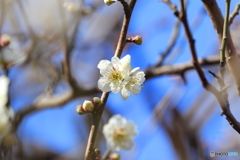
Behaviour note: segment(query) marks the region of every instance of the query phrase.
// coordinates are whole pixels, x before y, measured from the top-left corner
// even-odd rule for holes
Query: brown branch
[[[158,67],[162,65],[164,60],[171,52],[176,43],[177,39],[179,35],[179,32],[180,22],[178,19],[177,22],[175,24],[173,32],[167,48],[166,51],[161,54],[157,64],[156,63],[156,67]]]
[[[230,15],[229,20],[229,25],[231,25],[232,24],[234,19],[239,13],[240,7],[240,3],[238,3],[235,7],[235,8],[232,14]]]
[[[240,134],[240,124],[235,118],[232,114],[230,110],[228,100],[214,87],[208,82],[206,78],[198,61],[197,57],[197,53],[195,47],[195,41],[192,36],[188,23],[186,13],[184,6],[184,0],[180,0],[181,4],[181,11],[177,17],[182,23],[184,27],[186,35],[188,40],[191,53],[192,57],[193,64],[196,70],[204,88],[208,91],[215,95],[222,109],[222,115],[224,114],[230,125]],[[168,1],[167,5],[172,4],[170,3],[172,2]],[[177,11],[173,10],[173,14],[174,13]],[[223,31],[222,29],[221,32]]]
[[[240,65],[236,52],[229,30],[228,31],[227,36],[226,51],[226,55],[225,53],[227,65],[236,85],[239,96],[240,94],[240,76],[239,71]],[[219,40],[220,44],[221,43],[223,36],[223,21],[224,23],[223,17],[219,8],[215,0],[202,0],[203,3],[205,8],[211,19],[215,29],[216,29]]]
[[[102,116],[103,111],[109,95],[109,92],[103,92],[102,96],[101,97],[102,104],[101,105],[94,113],[92,113],[93,120],[89,136],[86,150],[84,160],[90,160],[95,142],[96,137],[100,120]],[[126,39],[128,28],[130,21],[133,9],[137,0],[131,0],[129,4],[129,9],[130,13],[128,13],[128,9],[126,9],[126,5],[123,5],[125,13],[121,31],[120,34],[119,40],[118,41],[116,50],[114,56],[119,57],[119,59],[121,55],[124,47],[126,43]]]
[[[13,131],[16,131],[19,125],[25,117],[31,114],[44,109],[48,109],[58,107],[60,107],[68,103],[69,101],[80,97],[87,96],[95,94],[99,92],[97,89],[93,88],[94,89],[86,90],[79,90],[79,92],[74,93],[71,89],[62,93],[58,95],[53,95],[43,94],[36,98],[34,102],[30,105],[25,107],[17,112],[15,116],[13,121],[14,123]]]
[[[157,67],[150,67],[146,70],[145,71],[145,75],[146,79],[150,79],[156,77],[164,75],[173,75],[177,74],[182,75],[187,71],[194,69],[195,69],[195,67],[192,62],[185,62],[187,63],[183,63],[174,65],[168,65]],[[198,58],[198,62],[201,66],[205,66],[219,64],[219,57],[217,54],[216,56],[212,56],[207,58],[199,59]]]

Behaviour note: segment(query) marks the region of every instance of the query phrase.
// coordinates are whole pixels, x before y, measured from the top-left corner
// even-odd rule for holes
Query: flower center
[[[113,69],[111,74],[109,76],[110,79],[115,82],[120,81],[122,81],[123,77],[120,71]]]
[[[125,132],[125,128],[124,130],[123,128],[119,130],[114,133],[113,138],[115,141],[120,142],[125,141],[127,138],[127,136]]]

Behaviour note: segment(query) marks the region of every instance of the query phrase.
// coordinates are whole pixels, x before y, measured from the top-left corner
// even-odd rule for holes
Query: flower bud
[[[91,112],[94,108],[94,106],[92,102],[87,100],[85,100],[82,107],[84,111],[89,112]]]
[[[98,107],[101,103],[101,99],[98,97],[94,97],[92,100],[93,103],[95,107]]]
[[[76,111],[79,115],[82,115],[86,113],[85,109],[84,111],[82,105],[82,104],[78,105],[77,104]]]
[[[95,154],[93,155],[97,156],[95,157],[100,156],[101,152],[99,149],[95,148],[93,153]]]
[[[9,45],[11,40],[9,35],[5,34],[4,34],[0,36],[0,47],[5,47]]]
[[[115,3],[116,0],[104,0],[104,3],[109,6],[114,3]]]
[[[98,156],[94,159],[96,160],[100,160],[101,158],[102,157]]]
[[[143,41],[142,42],[142,37],[140,36],[136,36],[134,37],[128,38],[127,40],[128,42],[132,42],[138,45],[141,45]]]
[[[120,155],[116,153],[111,153],[113,154],[109,155],[109,158],[112,160],[120,160]]]

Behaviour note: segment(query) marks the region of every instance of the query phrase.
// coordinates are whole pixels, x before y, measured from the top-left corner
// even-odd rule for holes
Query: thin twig
[[[238,93],[240,96],[240,76],[239,72],[240,64],[237,55],[229,30],[227,32],[227,36],[228,42],[227,40],[226,48],[227,52],[225,54],[227,65],[230,72],[234,80],[235,84],[237,88]],[[223,36],[223,17],[216,1],[217,0],[202,0],[202,1],[204,5],[205,9],[209,15],[210,19],[211,18],[214,28],[216,29],[219,40],[220,44],[221,43]]]
[[[175,23],[173,32],[167,48],[165,52],[163,52],[160,56],[159,61],[156,65],[156,67],[158,67],[162,65],[164,60],[171,52],[176,43],[177,39],[179,35],[179,32],[180,22],[178,19],[176,23]]]
[[[145,72],[145,76],[147,80],[152,78],[164,75],[175,75],[177,74],[182,75],[186,72],[195,68],[195,67],[191,61],[189,62],[185,62],[180,64],[172,65],[166,65],[158,67],[150,67],[143,72]],[[219,56],[217,55],[209,57],[208,58],[198,59],[199,64],[202,66],[206,66],[219,64]]]
[[[240,134],[240,124],[235,118],[232,114],[229,108],[229,104],[228,103],[219,91],[208,82],[202,70],[197,58],[197,55],[194,43],[195,42],[192,36],[192,34],[189,27],[186,15],[186,11],[184,8],[184,0],[180,0],[181,4],[181,12],[179,12],[179,16],[177,16],[182,23],[184,27],[186,35],[188,40],[191,53],[192,57],[193,64],[196,70],[204,88],[208,91],[215,95],[222,109],[222,114],[224,114],[230,125]],[[177,11],[173,10],[173,14],[174,13]],[[167,2],[171,3],[170,1]]]
[[[235,7],[234,11],[233,12],[229,17],[229,25],[231,25],[232,24],[234,19],[239,13],[240,7],[240,3],[238,3]]]

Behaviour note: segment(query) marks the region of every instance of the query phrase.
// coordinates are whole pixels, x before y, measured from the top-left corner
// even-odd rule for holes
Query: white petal
[[[122,67],[127,69],[130,70],[131,68],[130,64],[131,60],[131,56],[129,55],[127,55],[120,60],[120,61],[122,65]]]
[[[136,85],[132,87],[130,88],[132,89],[130,89],[133,94],[136,95],[141,91],[141,86]]]
[[[107,67],[111,62],[107,60],[101,60],[97,66],[100,70],[105,70]]]
[[[132,71],[131,69],[130,76],[136,74],[140,68],[141,67],[138,67],[134,68]]]
[[[111,89],[109,85],[109,82],[107,78],[101,77],[98,81],[98,87],[101,91],[106,92],[112,91],[111,90]]]
[[[113,83],[111,83],[110,86],[112,92],[114,93],[118,93],[121,89],[121,84],[120,84],[117,82]]]
[[[129,141],[124,141],[126,142],[122,143],[121,148],[124,150],[129,150],[133,148],[134,146],[134,142],[131,140],[127,140]]]
[[[114,68],[117,69],[118,69],[121,64],[120,65],[120,61],[118,57],[114,56],[115,57],[112,57],[111,61]]]
[[[124,87],[121,91],[121,96],[123,100],[127,100],[130,95],[130,92]]]

